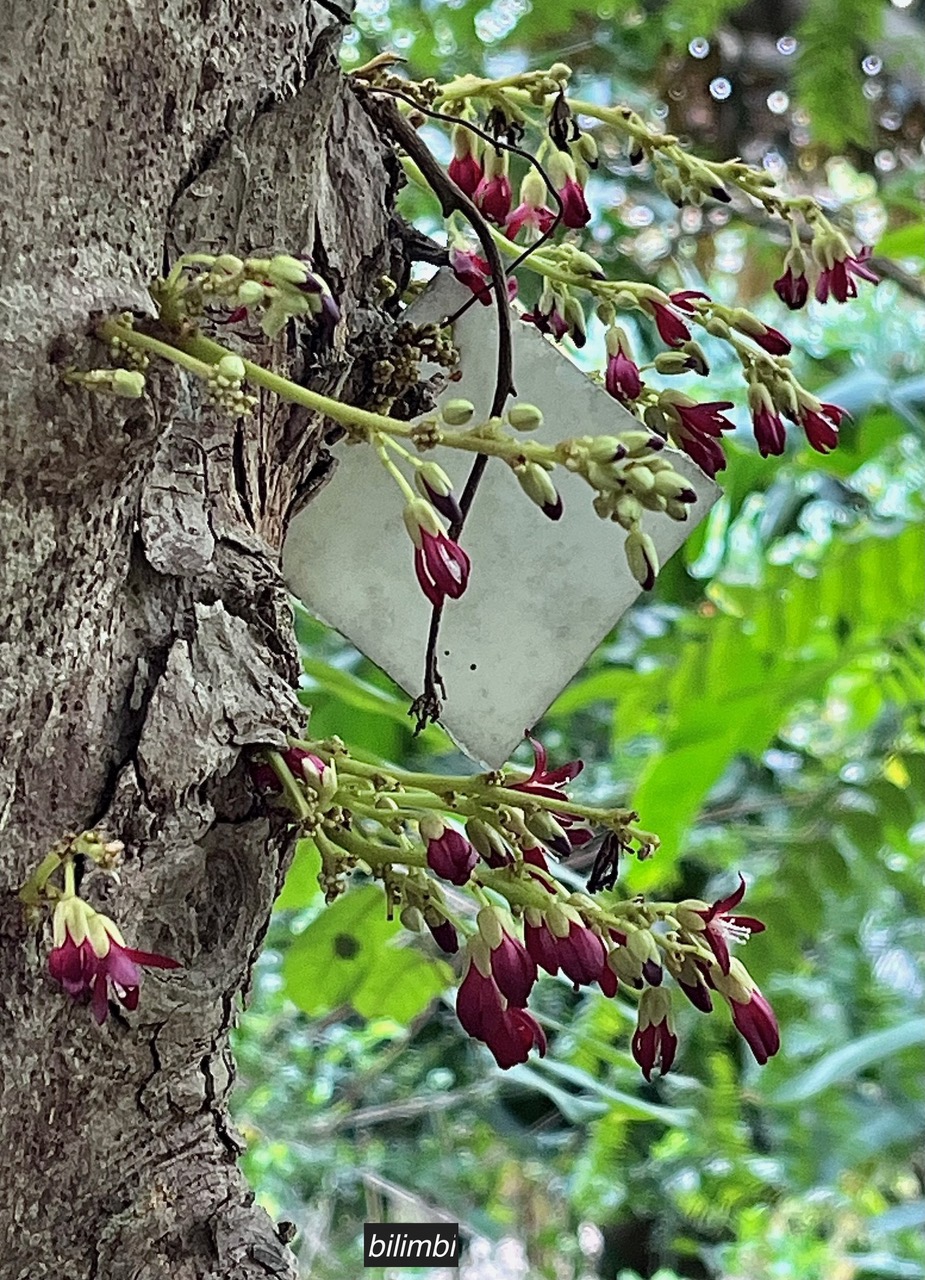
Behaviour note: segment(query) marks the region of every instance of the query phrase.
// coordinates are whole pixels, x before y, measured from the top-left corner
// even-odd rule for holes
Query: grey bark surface
[[[269,821],[248,784],[241,749],[275,741],[302,723],[291,621],[276,565],[287,514],[325,473],[319,426],[265,399],[251,421],[236,423],[213,412],[185,376],[154,368],[142,401],[107,400],[61,382],[62,371],[112,363],[90,328],[93,314],[149,309],[145,283],[184,250],[312,253],[345,312],[332,352],[292,346],[291,336],[263,348],[260,356],[328,390],[359,378],[350,341],[378,323],[361,303],[387,264],[387,178],[380,144],[336,67],[337,5],[289,0],[0,0],[0,579],[0,1150],[0,1277],[4,1280],[197,1280],[294,1276],[293,1260],[235,1166],[240,1147],[224,1110],[233,1071],[227,1042],[289,853],[285,830]],[[130,945],[175,956],[182,970],[147,973],[136,1013],[113,1013],[101,1029],[46,976],[49,927],[26,922],[15,890],[60,836],[98,825],[127,845],[119,882],[95,871],[84,880],[84,896],[118,920]]]

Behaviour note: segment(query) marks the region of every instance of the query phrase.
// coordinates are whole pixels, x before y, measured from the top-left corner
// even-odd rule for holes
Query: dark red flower
[[[490,973],[484,975],[470,953],[466,972],[457,992],[456,1013],[460,1023],[465,1031],[474,1038],[486,1041],[505,1008],[505,1003]]]
[[[499,990],[511,1005],[522,1008],[526,1006],[530,992],[537,978],[536,963],[524,945],[505,928],[494,908],[486,906],[479,911],[478,920],[480,935],[489,948],[489,960],[492,977]]]
[[[792,345],[785,335],[771,326],[763,325],[763,332],[753,332],[751,336],[755,342],[771,355],[787,355],[792,349]]]
[[[708,476],[713,477],[727,465],[725,455],[717,439],[724,430],[734,430],[734,425],[721,414],[723,410],[733,407],[731,402],[714,402],[702,404],[686,403],[679,393],[664,394],[663,406],[672,419],[669,431],[674,442],[690,456]]]
[[[562,221],[567,228],[576,229],[585,227],[590,220],[591,216],[585,197],[583,188],[576,178],[569,178],[562,187],[558,189],[558,194],[563,206],[562,213]]]
[[[535,324],[540,331],[552,335],[557,342],[567,336],[571,338],[577,348],[582,348],[586,342],[585,318],[580,304],[570,295],[560,293],[547,286],[543,290],[533,312],[522,314],[521,319],[526,322]]]
[[[772,1007],[757,987],[753,987],[748,1001],[743,1004],[729,997],[729,1002],[735,1027],[747,1042],[758,1064],[763,1065],[778,1052],[780,1045],[780,1031]]]
[[[709,986],[703,975],[692,962],[690,967],[691,971],[676,978],[677,984],[687,998],[696,1008],[702,1012],[708,1013],[712,1011],[713,1005]]]
[[[818,412],[803,406],[799,416],[799,424],[803,429],[812,448],[821,453],[825,454],[836,448],[839,440],[838,428],[843,418],[849,416],[846,411],[837,406],[823,403]]]
[[[780,415],[767,405],[763,404],[754,410],[752,418],[754,435],[762,457],[783,455],[786,445],[786,430]]]
[[[575,164],[570,154],[566,151],[555,149],[548,158],[547,165],[548,176],[562,203],[562,221],[567,228],[580,228],[586,226],[591,217],[582,186],[578,180]]]
[[[512,200],[512,190],[507,170],[508,166],[507,152],[500,154],[490,147],[485,154],[483,175],[473,195],[474,202],[486,218],[500,226],[504,225],[510,211]]]
[[[483,175],[481,166],[476,156],[471,152],[463,157],[454,156],[448,167],[448,174],[451,179],[466,195],[471,197],[475,194]]]
[[[478,854],[471,844],[461,833],[446,825],[435,815],[427,814],[419,820],[420,833],[426,844],[426,855],[428,866],[439,876],[456,885],[467,883],[478,860]]]
[[[830,266],[822,269],[816,282],[815,293],[816,299],[821,303],[825,303],[831,295],[840,303],[857,296],[857,287],[855,278],[878,284],[880,279],[866,264],[872,253],[871,246],[863,246],[856,256],[848,254],[841,258],[833,261]]]
[[[541,1057],[546,1055],[547,1041],[543,1029],[532,1015],[524,1009],[510,1007],[503,1014],[501,1028],[490,1040],[486,1042],[500,1068],[509,1069],[514,1066],[526,1062],[531,1049],[536,1048]]]
[[[549,868],[545,855],[541,846],[537,844],[523,849],[522,854],[524,862],[541,870],[548,872]],[[537,877],[542,884],[543,882],[541,877]]]
[[[78,1003],[90,1003],[95,1020],[101,1024],[107,1019],[109,995],[114,995],[126,1009],[134,1010],[138,1004],[141,975],[139,966],[169,969],[180,968],[179,962],[168,957],[127,947],[120,931],[113,921],[99,913],[77,896],[66,896],[59,901],[54,912],[53,927],[54,946],[49,956],[49,973]]]
[[[679,917],[689,929],[702,934],[714,955],[723,975],[729,975],[731,963],[729,941],[746,941],[751,934],[765,931],[764,923],[752,917],[730,914],[730,909],[738,905],[744,896],[746,889],[745,879],[740,874],[738,887],[730,895],[709,905],[701,903],[697,900],[688,900],[678,904],[679,911],[684,913]],[[690,917],[696,917],[703,923],[698,925]]]
[[[608,358],[605,374],[605,389],[610,395],[623,403],[630,404],[638,398],[643,388],[643,383],[639,368],[633,359],[627,336],[618,326],[613,326],[607,330],[606,339]]]
[[[647,304],[654,317],[659,334],[664,342],[671,347],[678,347],[691,338],[690,332],[683,320],[668,306],[650,300]]]
[[[538,234],[544,234],[552,225],[556,217],[552,210],[544,206],[535,207],[521,202],[509,215],[504,228],[505,233],[510,239],[514,239],[524,227]]]
[[[531,167],[521,184],[520,191],[520,204],[509,214],[504,228],[505,234],[513,240],[525,226],[531,234],[529,238],[534,238],[547,232],[555,221],[556,214],[545,204],[547,191],[545,183],[539,174]]]
[[[450,266],[459,281],[471,290],[482,304],[486,306],[491,305],[494,295],[491,270],[487,261],[474,252],[455,247],[449,250],[449,260]],[[517,280],[512,276],[507,278],[506,286],[509,300],[513,299],[517,292]]]
[[[730,1007],[735,1027],[747,1042],[757,1062],[762,1065],[780,1049],[779,1027],[772,1008],[744,967],[733,958],[728,975],[724,975],[714,967],[710,979],[713,986],[723,995]]]
[[[598,978],[598,984],[603,994],[608,998],[612,998],[616,995],[619,984],[616,973],[606,962]]]
[[[699,290],[680,290],[669,295],[671,302],[676,308],[689,314],[696,314],[698,309],[693,304],[694,300],[703,300],[710,301],[709,295]]]
[[[543,744],[527,732],[526,736],[534,752],[534,765],[532,771],[528,777],[517,782],[505,782],[507,789],[532,792],[554,798],[562,798],[565,784],[571,781],[582,771],[584,764],[582,760],[575,760],[553,769],[547,769],[548,754]]]
[[[249,761],[248,768],[252,782],[261,795],[269,795],[282,793],[283,785],[272,766],[265,761]]]
[[[803,307],[807,301],[809,289],[808,281],[804,272],[795,273],[789,264],[782,276],[775,281],[773,287],[779,298],[790,310],[797,310]]]
[[[637,1027],[632,1040],[632,1052],[647,1081],[651,1081],[653,1070],[658,1067],[660,1075],[665,1075],[670,1069],[675,1058],[678,1042],[671,1025],[670,996],[661,989],[646,988],[640,1000]]]
[[[546,917],[535,908],[529,908],[526,914],[524,925],[524,934],[526,947],[537,965],[552,975],[558,974],[559,968],[558,940],[549,927]]]
[[[542,1056],[546,1050],[546,1039],[542,1029],[533,1017],[522,1008],[509,1006],[491,975],[483,973],[471,950],[468,968],[458,991],[456,1008],[459,1021],[469,1035],[485,1043],[503,1070],[526,1061],[531,1049],[536,1047]]]
[[[422,528],[422,546],[415,549],[415,571],[420,585],[428,599],[434,606],[441,606],[447,597],[454,599],[461,597],[467,586],[471,563],[468,556],[459,545],[441,531],[434,534]]]
[[[539,915],[539,922],[532,922],[529,912],[524,927],[526,945],[536,962],[549,973],[554,974],[560,969],[576,986],[599,981],[606,968],[607,949],[601,939],[579,919],[566,914],[563,909],[554,907],[548,917],[535,911],[534,916]]]
[[[459,947],[458,935],[455,928],[451,922],[446,919],[432,920],[425,911],[425,923],[436,943],[446,954],[457,954]]]

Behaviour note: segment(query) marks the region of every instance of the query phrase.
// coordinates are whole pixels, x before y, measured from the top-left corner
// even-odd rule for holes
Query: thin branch
[[[419,137],[416,130],[394,105],[373,99],[369,104],[382,125],[415,162],[438,199],[445,219],[456,209],[466,217],[478,238],[488,264],[498,310],[498,354],[496,380],[490,416],[500,417],[509,396],[514,395],[511,312],[507,295],[507,273],[487,223],[473,201],[456,185]],[[462,125],[491,145],[522,157],[539,172],[556,206],[556,215],[550,227],[515,259],[510,269],[514,269],[554,235],[560,224],[564,210],[563,202],[542,165],[531,153],[516,145],[496,138],[474,123],[422,106],[413,99],[397,90],[372,86],[365,92],[381,94],[404,101],[426,116],[446,123]],[[437,658],[442,608],[440,604],[433,606],[426,649],[423,693],[411,704],[410,713],[416,717],[416,734],[438,719],[446,693]],[[459,537],[487,465],[488,457],[480,453],[473,463],[460,499],[460,517],[450,525],[449,536],[455,540]],[[456,320],[477,300],[474,296],[449,319]]]

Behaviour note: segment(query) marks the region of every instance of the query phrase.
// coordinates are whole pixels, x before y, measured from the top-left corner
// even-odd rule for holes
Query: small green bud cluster
[[[248,415],[257,403],[257,398],[243,392],[242,386],[245,373],[245,364],[239,356],[230,354],[221,358],[212,369],[207,381],[210,399],[223,410],[235,416]]]
[[[675,470],[671,460],[663,455],[665,440],[661,434],[640,428],[627,431],[614,436],[584,437],[567,443],[566,467],[582,475],[597,492],[592,505],[599,516],[622,526],[628,534],[624,547],[627,563],[634,578],[648,591],[653,585],[659,569],[659,562],[653,539],[641,527],[644,511],[662,513],[677,521],[687,519],[689,505],[696,500],[696,494],[686,479]]]
[[[113,335],[109,340],[109,349],[113,359],[129,365],[131,369],[144,373],[150,365],[150,358],[148,353],[133,346],[119,335]],[[134,317],[129,313],[124,313],[119,316],[119,321],[129,328],[134,327]]]

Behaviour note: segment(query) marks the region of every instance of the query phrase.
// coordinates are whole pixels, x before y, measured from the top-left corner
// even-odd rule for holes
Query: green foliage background
[[[546,979],[537,1006],[551,1039],[550,1057],[500,1075],[452,1017],[449,967],[383,919],[377,888],[362,885],[322,913],[312,846],[303,842],[278,905],[250,1007],[238,1031],[237,1119],[248,1141],[245,1169],[270,1212],[296,1222],[305,1276],[358,1276],[360,1224],[382,1210],[442,1211],[473,1239],[473,1277],[778,1277],[782,1280],[904,1280],[925,1275],[925,1169],[914,1153],[921,1134],[922,964],[921,852],[925,834],[922,702],[925,450],[925,306],[889,279],[848,305],[789,315],[769,291],[782,254],[769,229],[733,218],[703,238],[668,235],[655,254],[642,254],[627,208],[649,207],[658,223],[678,216],[651,191],[614,202],[633,183],[614,158],[593,181],[593,248],[611,273],[685,284],[749,306],[793,338],[799,373],[815,393],[852,411],[840,449],[824,458],[794,440],[782,461],[761,461],[746,434],[731,444],[722,502],[549,712],[540,730],[555,759],[585,758],[580,784],[592,799],[631,802],[664,841],[657,859],[625,868],[629,891],[714,897],[746,874],[749,910],[769,925],[749,946],[748,965],[779,1011],[784,1050],[760,1072],[722,1019],[682,1009],[678,1072],[647,1087],[627,1053],[633,1009]],[[666,59],[739,17],[739,0],[575,3],[361,0],[343,52],[348,68],[388,46],[404,53],[412,75],[494,74],[565,57],[577,70],[581,90],[660,111],[655,86]],[[925,254],[921,222],[922,170],[897,147],[893,166],[873,160],[878,121],[861,62],[872,51],[899,74],[925,47],[897,49],[890,5],[863,0],[814,0],[803,9],[788,88],[812,135],[790,162],[791,178],[825,190],[844,221],[920,280]],[[347,644],[298,613],[313,734],[339,733],[360,755],[457,771],[461,762],[438,729],[410,737],[404,696]],[[716,347],[708,394],[743,400],[735,370]],[[407,211],[435,230],[428,202],[411,198]],[[900,16],[921,21],[920,4]]]

